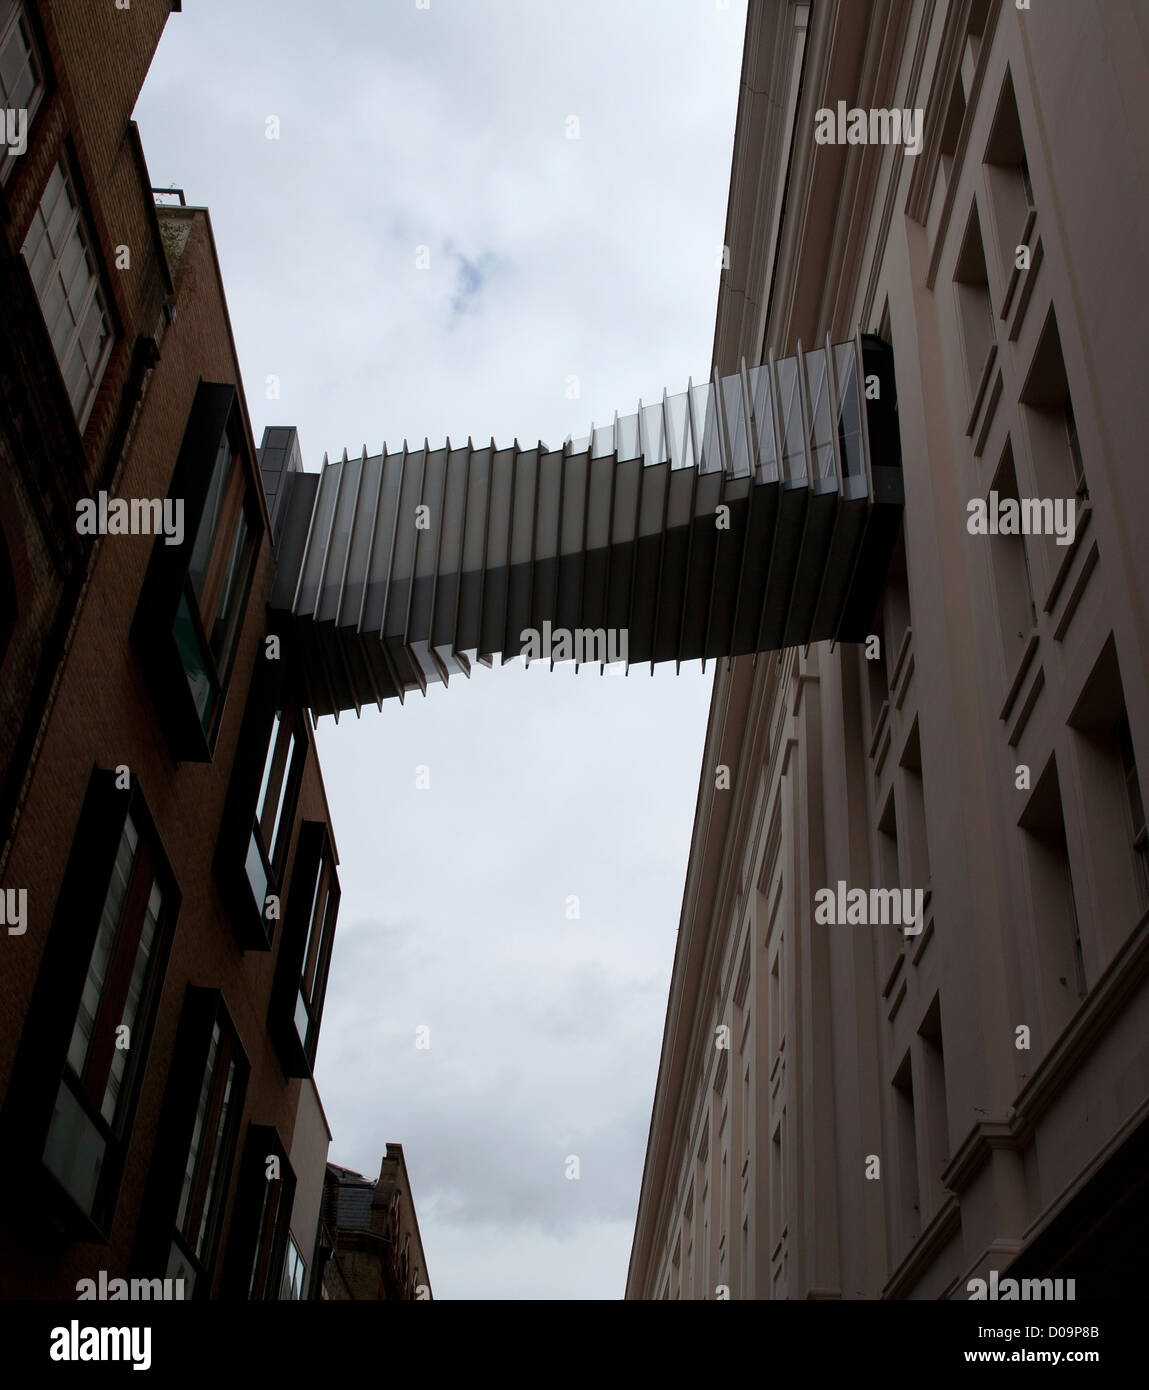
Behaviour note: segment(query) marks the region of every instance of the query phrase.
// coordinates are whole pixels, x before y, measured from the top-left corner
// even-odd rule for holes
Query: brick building
[[[359,1301],[429,1300],[433,1297],[402,1145],[388,1142],[378,1179],[373,1181],[353,1171],[328,1162],[324,1190],[323,1225],[331,1254],[324,1271],[324,1298]]]
[[[0,0],[0,101],[26,113],[27,149],[6,151],[0,166],[0,873],[7,913],[0,937],[0,1156],[11,1201],[0,1219],[0,1297],[73,1298],[83,1278],[182,1278],[186,1297],[317,1296],[316,1235],[329,1131],[311,1078],[339,900],[337,854],[312,732],[292,692],[291,651],[270,632],[266,604],[276,570],[268,515],[208,211],[156,205],[131,110],[175,2],[136,0],[129,10],[77,0]]]

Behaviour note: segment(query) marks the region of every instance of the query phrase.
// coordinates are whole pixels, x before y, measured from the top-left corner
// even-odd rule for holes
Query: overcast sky
[[[169,24],[136,111],[153,185],[183,187],[189,203],[209,205],[257,444],[268,424],[298,425],[306,467],[386,441],[560,442],[709,373],[746,5],[737,0],[428,0],[187,0]],[[315,1076],[334,1135],[331,1160],[375,1177],[387,1141],[402,1142],[436,1298],[619,1298],[624,1290],[688,853],[713,668],[634,670],[627,679],[515,663],[365,714],[321,721],[318,740],[339,853],[343,895]],[[430,787],[416,789],[416,767],[429,769]]]

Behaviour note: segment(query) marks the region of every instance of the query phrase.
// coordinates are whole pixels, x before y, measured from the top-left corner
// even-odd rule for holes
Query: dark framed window
[[[184,538],[179,546],[169,546],[167,536],[157,536],[131,633],[172,752],[178,760],[211,761],[263,534],[254,469],[236,387],[200,381],[168,495],[184,515]]]
[[[119,791],[113,773],[97,769],[90,778],[5,1105],[5,1127],[29,1147],[57,1218],[83,1239],[106,1240],[111,1230],[181,897],[139,787]]]
[[[268,1020],[269,1030],[278,1047],[287,1076],[311,1076],[317,1048],[331,953],[341,892],[336,871],[336,854],[327,823],[304,821],[301,826]]]
[[[285,1147],[273,1127],[249,1123],[228,1245],[222,1295],[226,1298],[246,1300],[275,1300],[279,1295],[296,1184]]]
[[[85,1213],[98,1221],[108,1205],[100,1191],[107,1150],[121,1131],[138,1070],[132,1059],[131,1033],[153,987],[152,956],[164,906],[163,892],[155,871],[155,857],[128,814],[126,818],[102,912],[44,1150],[44,1163]]]
[[[189,985],[186,994],[137,1233],[133,1263],[141,1276],[184,1279],[187,1298],[209,1298],[213,1283],[250,1068],[220,992]]]
[[[211,734],[230,667],[249,583],[260,525],[254,497],[245,477],[238,421],[233,417],[219,442],[202,511],[193,542],[187,571],[172,630],[205,737]]]
[[[321,1019],[340,892],[334,864],[334,855],[328,839],[324,844],[307,920],[307,929],[294,1016],[295,1030],[309,1061],[313,1065]]]
[[[193,1292],[205,1284],[212,1267],[221,1225],[238,1117],[236,1102],[237,1043],[233,1032],[223,1020],[217,1020],[213,1027],[208,1057],[201,1081],[194,1129],[181,1191],[167,1273],[171,1278],[182,1278]]]

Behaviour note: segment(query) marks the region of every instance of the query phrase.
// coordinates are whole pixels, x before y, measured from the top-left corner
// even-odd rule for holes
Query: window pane
[[[274,1223],[278,1205],[280,1182],[277,1180],[264,1182],[256,1245],[248,1288],[248,1299],[263,1295],[264,1290],[260,1288],[257,1295],[256,1285],[267,1250],[274,1236]],[[272,1202],[273,1194],[276,1199]]]
[[[644,406],[642,413],[642,442],[646,451],[644,456],[648,462],[665,462],[668,457],[662,413],[662,402],[655,405]]]
[[[721,463],[715,452],[717,445],[717,423],[714,406],[712,387],[710,383],[695,384],[691,396],[690,409],[692,414],[694,442],[697,446],[699,465],[702,471],[714,471]]]
[[[7,99],[7,104],[10,109],[27,110],[30,106],[37,83],[36,73],[29,54],[13,82],[12,87]]]
[[[830,417],[828,370],[827,356],[824,347],[806,352],[804,356],[808,384],[811,427],[810,445],[814,462],[814,476],[818,479],[833,477],[834,467],[832,436],[834,427]]]
[[[184,1280],[184,1291],[185,1299],[191,1299],[194,1295],[197,1277],[194,1267],[183,1250],[177,1238],[173,1243],[171,1248],[165,1277]]]
[[[594,431],[592,446],[592,457],[597,458],[607,456],[613,450],[613,426],[601,426]]]
[[[801,399],[801,388],[796,357],[777,360],[776,367],[782,418],[782,430],[785,465],[789,479],[806,479],[806,468]]]
[[[108,1124],[112,1125],[115,1119],[124,1076],[129,1062],[138,1054],[132,1045],[135,1041],[134,1032],[146,987],[163,895],[157,883],[153,882],[131,976],[129,987],[120,1022],[129,1029],[127,1048],[116,1047],[113,1052],[110,1072],[100,1113]]]
[[[767,478],[775,478],[777,474],[772,392],[769,363],[750,369],[749,376],[759,451],[758,466]]]
[[[303,1296],[303,1285],[305,1268],[302,1256],[293,1238],[289,1236],[286,1256],[280,1290],[280,1300],[300,1301]]]
[[[65,295],[74,296],[88,273],[88,261],[82,242],[77,238],[73,238],[65,245],[59,268],[61,282]]]
[[[79,205],[67,182],[62,164],[57,165],[51,175],[22,248],[75,412],[81,416],[99,384],[95,374],[104,357],[103,346],[111,334],[99,289],[96,262],[80,218]]]
[[[66,348],[74,323],[69,311],[58,274],[53,271],[45,288],[41,304],[44,319],[53,343],[53,347],[58,359]]]
[[[61,1082],[50,1124],[44,1151],[44,1162],[86,1214],[93,1216],[106,1147],[105,1141],[65,1082]]]
[[[682,392],[670,397],[668,401],[668,408],[670,435],[669,445],[673,465],[679,467],[692,463],[686,431],[687,426],[686,415],[686,393]]]
[[[211,1092],[211,1086],[220,1039],[220,1030],[218,1022],[213,1028],[208,1057],[198,1103],[197,1110],[177,1215],[177,1227],[182,1229],[186,1220]]]
[[[297,784],[296,773],[305,753],[305,744],[300,738],[297,724],[292,717],[286,722],[278,712],[274,718],[255,813],[255,823],[270,869],[281,878],[284,871],[287,849],[293,827]]]
[[[41,300],[53,263],[53,255],[44,233],[44,225],[42,217],[37,213],[26,246],[25,253],[28,258],[29,270],[37,298]]]
[[[256,820],[262,824],[265,817],[268,788],[280,736],[281,720],[281,715],[277,711],[274,716],[260,788],[256,804]]]
[[[15,107],[13,96],[24,58],[17,28],[0,51],[0,94],[3,98],[4,108]]]
[[[47,235],[55,258],[59,258],[69,234],[75,227],[75,206],[61,168],[57,166],[58,180],[54,174],[47,187],[42,205],[47,227]]]
[[[88,255],[83,248],[83,241],[76,236],[72,236],[64,246],[64,254],[60,258],[60,281],[65,293],[73,303],[78,303],[78,297],[90,275]]]
[[[283,815],[292,778],[292,771],[299,747],[299,740],[296,732],[293,728],[288,748],[270,840],[272,861],[280,865],[285,845],[280,845],[281,831],[284,841],[290,834],[291,827],[289,821],[284,822]]]
[[[215,620],[212,625],[210,645],[219,670],[226,665],[232,637],[239,617],[246,574],[250,533],[245,513],[241,510],[228,558]]]
[[[137,832],[129,815],[125,821],[97,933],[68,1053],[68,1063],[77,1078],[83,1078],[90,1043],[121,918],[138,840]]]
[[[722,386],[722,401],[729,441],[731,470],[735,476],[746,476],[749,472],[749,455],[745,432],[745,417],[741,393],[741,380],[739,375],[732,375],[724,379]]]
[[[262,854],[257,839],[257,833],[253,829],[246,860],[247,877],[256,901],[262,911],[268,892],[268,877],[264,866]]]
[[[214,685],[210,665],[210,658],[203,648],[185,595],[181,597],[173,627],[175,640],[201,722],[205,729],[209,726],[214,703]]]
[[[227,483],[235,458],[231,452],[230,442],[225,433],[217,452],[205,502],[192,551],[189,574],[197,600],[201,599]]]
[[[0,51],[0,96],[4,109],[20,109],[26,107],[35,84],[34,75],[30,80],[31,66],[31,44],[22,18],[9,28]],[[8,25],[10,4],[0,5],[0,37]]]
[[[317,1020],[321,1012],[325,993],[338,906],[338,900],[333,890],[329,888],[325,898],[322,932],[310,993],[312,1015]]]
[[[620,460],[628,460],[638,456],[637,426],[637,415],[632,414],[618,419],[618,456]]]
[[[321,859],[318,867],[308,923],[308,932],[303,959],[303,988],[310,997],[312,985],[314,962],[318,952],[319,940],[325,896],[326,862],[326,854]]]
[[[64,218],[55,225],[61,228],[65,225],[70,206],[62,165],[57,164],[50,175],[39,208],[39,214],[42,219],[42,224],[45,228],[52,223],[53,218]]]
[[[228,1123],[235,1072],[235,1061],[229,1062],[224,1094],[214,1140],[209,1177],[204,1197],[203,1208],[195,1251],[196,1257],[202,1261],[215,1223],[215,1198],[223,1196],[223,1186],[217,1187],[221,1158],[227,1146]]]
[[[64,371],[65,386],[74,411],[78,413],[81,409],[91,384],[91,378],[82,354],[77,348],[69,356]]]
[[[94,294],[88,308],[79,335],[79,345],[89,367],[94,369],[97,365],[107,336],[106,323],[99,295]]]
[[[860,401],[858,385],[855,351],[852,344],[835,345],[834,352],[839,412],[838,431],[844,472],[846,476],[864,475],[864,464]]]

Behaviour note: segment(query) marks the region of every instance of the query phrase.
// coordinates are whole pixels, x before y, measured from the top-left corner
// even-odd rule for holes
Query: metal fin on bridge
[[[296,472],[279,480],[274,529],[279,563],[270,607],[291,618],[308,705],[315,716],[369,705],[470,671],[471,662],[518,656],[530,631],[539,634],[544,658],[656,664],[771,651],[826,639],[861,641],[867,636],[899,530],[904,499],[891,348],[860,332],[854,339],[768,361],[648,404],[557,449],[473,444],[398,449],[325,463],[319,475]]]

